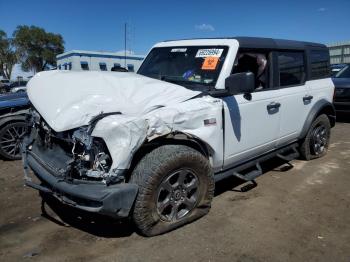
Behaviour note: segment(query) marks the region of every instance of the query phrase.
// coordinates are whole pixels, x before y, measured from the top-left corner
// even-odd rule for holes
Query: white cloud
[[[316,11],[322,12],[326,11],[326,8],[322,7],[321,7]]]
[[[196,25],[195,24],[195,28],[196,30],[207,31],[215,31],[214,25],[213,27],[211,24],[207,24],[203,23],[204,24]]]

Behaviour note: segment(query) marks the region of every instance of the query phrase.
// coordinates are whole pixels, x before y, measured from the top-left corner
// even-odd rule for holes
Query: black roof
[[[327,48],[326,45],[317,43],[300,41],[289,40],[281,39],[266,38],[258,37],[245,37],[239,36],[237,37],[228,37],[206,38],[201,38],[183,39],[180,40],[184,40],[207,39],[236,39],[239,43],[241,48],[253,48],[274,49],[304,49],[312,47],[315,48]],[[175,40],[166,40],[169,41],[177,41]]]

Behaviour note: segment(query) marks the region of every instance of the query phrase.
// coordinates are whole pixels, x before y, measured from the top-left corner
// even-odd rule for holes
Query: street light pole
[[[124,26],[124,67],[127,68],[126,65],[126,52],[127,38],[126,40],[127,34],[127,23],[125,23]]]

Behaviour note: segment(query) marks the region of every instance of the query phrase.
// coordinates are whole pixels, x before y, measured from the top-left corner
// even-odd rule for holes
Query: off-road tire
[[[302,159],[306,160],[310,160],[322,157],[327,153],[328,148],[329,144],[330,134],[331,127],[329,119],[325,114],[322,114],[315,119],[311,125],[306,136],[302,141],[300,147],[300,154]],[[326,131],[324,149],[321,153],[316,153],[314,149],[313,150],[314,137],[314,133],[320,126],[324,127],[325,133]]]
[[[199,152],[187,146],[179,145],[165,145],[155,149],[142,158],[134,170],[132,174],[129,182],[137,184],[139,188],[133,211],[132,217],[135,224],[141,234],[147,236],[153,236],[165,233],[191,222],[203,216],[208,213],[211,206],[211,202],[214,195],[215,184],[212,169],[208,160]],[[183,217],[175,221],[164,221],[159,213],[157,208],[158,190],[164,180],[172,173],[187,167],[192,170],[198,179],[199,183],[198,190],[198,197],[194,208]]]

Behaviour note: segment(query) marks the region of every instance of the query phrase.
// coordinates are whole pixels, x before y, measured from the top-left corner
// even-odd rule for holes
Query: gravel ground
[[[332,137],[329,152],[324,158],[308,162],[296,160],[291,162],[294,168],[289,169],[274,159],[265,165],[266,173],[257,180],[259,186],[243,194],[239,189],[238,181],[234,179],[225,180],[218,184],[210,213],[200,220],[167,234],[151,238],[145,238],[134,232],[134,227],[127,221],[115,221],[102,217],[79,212],[71,208],[65,208],[53,201],[43,206],[37,192],[23,186],[23,173],[20,161],[12,162],[0,160],[0,261],[34,260],[39,261],[264,261],[350,261],[350,123],[338,123],[332,131]]]

